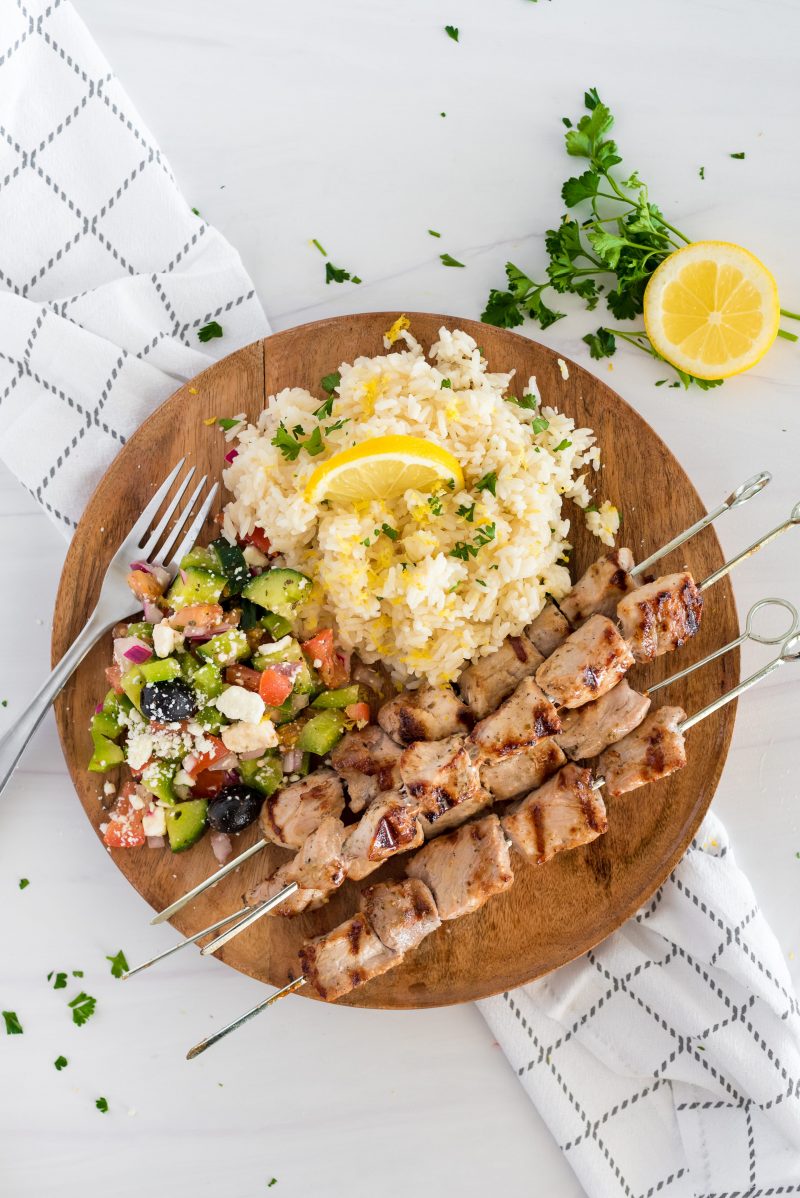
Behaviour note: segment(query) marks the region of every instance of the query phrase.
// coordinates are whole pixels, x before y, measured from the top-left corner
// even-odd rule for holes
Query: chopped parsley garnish
[[[513,401],[521,408],[527,410],[538,410],[539,402],[536,396],[529,394],[524,394],[519,400],[513,399]]]
[[[440,117],[445,118],[447,114],[444,112],[440,112]]]
[[[286,461],[295,461],[299,455],[302,448],[301,443],[286,430],[285,426],[281,423],[271,443],[275,447],[279,448]]]
[[[444,253],[440,255],[440,259],[443,265],[450,267],[456,267],[463,268],[465,264],[457,260],[448,253]]]
[[[67,984],[67,972],[57,972],[55,975],[55,980],[52,988],[56,990],[66,988]],[[47,976],[47,980],[50,981],[53,977],[55,971],[51,971]]]
[[[121,978],[123,974],[127,972],[129,967],[124,952],[121,950],[112,956],[108,955],[105,957],[111,964],[111,975],[116,978]]]
[[[567,448],[571,446],[572,442],[568,439],[564,438],[559,444],[555,446],[553,452],[558,452]]]
[[[698,173],[701,180],[705,180],[705,167],[701,166]]]
[[[433,229],[428,229],[428,233],[433,237],[437,238],[441,238],[441,233],[437,231],[431,230]]]
[[[199,217],[201,215],[199,211],[196,207],[191,207],[191,212]]]
[[[267,1184],[267,1188],[270,1188],[276,1184],[277,1184],[277,1178],[274,1177],[273,1176]]]
[[[305,431],[302,425],[298,424],[292,428],[292,436],[297,437],[303,436]]]
[[[452,389],[452,383],[449,378],[446,378],[441,381],[440,385],[440,389]]]
[[[83,1026],[94,1013],[96,1006],[96,999],[82,991],[67,1005],[72,1009],[72,1018],[74,1023],[78,1026]]]
[[[496,527],[494,521],[492,523],[479,527],[474,539],[477,544],[480,547],[495,539],[496,531]]]
[[[212,321],[207,324],[198,330],[197,335],[199,340],[204,343],[216,338],[221,338],[223,335],[223,330],[220,324],[216,321]]]
[[[485,581],[481,579],[476,578],[474,581],[479,585],[480,585],[485,588],[487,585]]]
[[[15,1011],[2,1011],[2,1016],[5,1022],[6,1033],[9,1035],[16,1035],[23,1034],[23,1028]]]
[[[107,1113],[109,1109],[109,1105],[107,1099],[104,1097],[100,1097],[95,1100],[95,1105],[98,1110],[103,1113]]]
[[[326,261],[326,274],[325,281],[327,285],[332,282],[339,283],[343,283],[347,281],[351,281],[355,284],[360,284],[362,281],[360,277],[353,275],[345,269],[335,267],[330,261]]]
[[[72,970],[72,976],[82,978],[84,975],[84,970]]]
[[[537,435],[545,431],[549,428],[549,420],[542,416],[537,416],[533,421],[531,425],[532,432]]]
[[[68,1065],[68,1059],[62,1055],[59,1055],[54,1062],[54,1066],[57,1071],[60,1071]]]
[[[325,430],[326,435],[339,430],[347,424],[350,420],[350,418],[343,418],[338,420],[331,425],[326,427]]]
[[[588,334],[582,338],[583,342],[588,345],[592,359],[599,359],[612,356],[616,351],[616,340],[614,334],[608,329],[601,327],[596,332]]]
[[[584,514],[596,513],[599,511],[598,507],[595,505],[588,505],[584,510]]]
[[[18,886],[21,891],[28,887],[30,883],[28,878],[21,878],[19,881]]]
[[[487,490],[494,496],[496,496],[496,488],[497,476],[496,471],[490,471],[481,478],[476,484],[475,489],[479,491]]]
[[[328,397],[314,412],[315,417],[320,420],[328,417],[332,415],[332,408],[335,397],[333,395],[329,395]]]
[[[477,556],[480,549],[494,539],[496,534],[495,523],[480,526],[473,538],[473,543],[458,541],[448,555],[466,561]]]
[[[473,523],[476,505],[474,501],[470,506],[462,505],[457,508],[456,513],[458,516],[462,516],[468,522]]]
[[[304,443],[304,447],[310,456],[315,456],[324,451],[324,445],[321,430],[318,425]]]
[[[458,42],[459,40],[459,30],[457,27],[450,25],[446,25],[444,28],[447,34],[453,41]]]
[[[321,244],[319,240],[313,237],[311,244],[315,246],[324,257],[328,257],[327,252]]]
[[[218,418],[216,421],[217,426],[224,431],[228,431],[233,428],[242,423],[241,419],[227,418]]]
[[[437,516],[442,514],[442,505],[441,498],[436,495],[432,495],[427,498],[427,503],[430,508],[432,513]]]
[[[335,371],[328,374],[321,379],[321,388],[330,396],[335,389],[339,387],[341,383],[341,375],[339,371]]]
[[[736,152],[730,154],[730,158],[738,160],[744,160],[746,156],[745,152]]]
[[[395,529],[386,523],[382,523],[381,530],[391,541],[397,541],[399,537],[399,532]]]

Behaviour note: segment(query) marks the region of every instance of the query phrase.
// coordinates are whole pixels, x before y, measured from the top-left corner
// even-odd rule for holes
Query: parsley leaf
[[[23,1034],[23,1028],[15,1011],[2,1011],[2,1016],[5,1022],[5,1026],[7,1035],[14,1035]]]
[[[24,890],[30,884],[29,879],[25,878],[20,878],[18,885],[20,890]]]
[[[399,537],[399,532],[395,529],[386,523],[381,524],[381,530],[391,541],[397,541]]]
[[[496,526],[494,522],[480,527],[474,539],[479,548],[495,539],[496,533]]]
[[[109,1109],[109,1105],[107,1099],[104,1097],[100,1097],[96,1099],[95,1105],[98,1110],[102,1113],[107,1113]]]
[[[563,450],[571,446],[572,442],[568,439],[564,438],[559,444],[554,447],[553,452],[558,452]]]
[[[452,381],[448,378],[442,379],[440,389],[452,389]]]
[[[55,980],[52,988],[56,990],[66,988],[67,984],[67,972],[57,972],[55,975]],[[48,976],[48,981],[53,977],[53,970]]]
[[[475,501],[469,506],[461,505],[457,508],[456,513],[459,516],[463,517],[468,522],[473,523],[476,505]]]
[[[444,28],[447,34],[453,41],[458,42],[459,40],[459,30],[457,27],[450,25],[446,25]]]
[[[732,159],[743,160],[746,158],[745,152],[737,152],[729,154]]]
[[[612,356],[616,351],[616,340],[614,334],[601,326],[594,334],[588,334],[582,338],[583,342],[589,346],[590,355],[594,360]]]
[[[298,457],[302,447],[301,443],[286,430],[285,426],[281,423],[271,443],[275,447],[279,448],[286,461],[295,461]]]
[[[706,179],[705,178],[705,167],[701,166],[698,171],[699,177],[702,180]]]
[[[303,445],[310,456],[315,456],[324,451],[325,448],[320,427],[318,425],[306,440]]]
[[[345,269],[336,267],[328,260],[326,263],[326,275],[325,279],[326,285],[332,282],[343,283],[347,281],[351,281],[356,284],[360,284],[362,280],[357,276],[352,274]]]
[[[443,265],[450,267],[455,267],[464,268],[465,264],[457,260],[448,253],[444,253],[440,255],[440,259]]]
[[[335,389],[339,387],[341,383],[341,375],[339,371],[335,371],[321,378],[321,388],[330,396]]]
[[[525,394],[520,399],[512,398],[512,401],[516,403],[522,409],[535,411],[538,407],[538,400],[536,396],[529,394]]]
[[[96,999],[82,991],[67,1004],[72,1010],[72,1018],[74,1023],[78,1026],[83,1026],[94,1013],[96,1006]]]
[[[123,974],[127,972],[129,968],[124,952],[120,950],[115,955],[111,956],[107,955],[106,958],[111,964],[111,975],[116,978],[121,978]]]
[[[216,321],[211,321],[197,331],[198,339],[202,342],[207,342],[215,338],[221,338],[223,335],[223,330],[220,324]]]
[[[491,471],[484,475],[476,484],[475,489],[479,491],[487,490],[494,496],[496,496],[496,488],[497,476],[496,471]]]
[[[225,418],[218,418],[216,422],[217,426],[224,431],[228,431],[233,428],[242,423],[241,419]]]
[[[54,1066],[57,1071],[60,1071],[68,1065],[68,1059],[62,1055],[59,1055],[54,1062]]]
[[[432,495],[427,498],[427,503],[434,515],[441,515],[442,511],[442,503],[440,497],[436,495]]]
[[[327,426],[325,429],[326,436],[333,432],[337,431],[346,425],[350,420],[350,418],[343,418],[336,421],[331,425]]]
[[[549,420],[542,416],[538,416],[532,422],[531,427],[533,434],[537,435],[545,431],[549,428]]]
[[[314,412],[315,417],[320,420],[328,417],[332,415],[332,408],[335,397],[333,395],[329,395],[328,397]]]
[[[437,238],[441,238],[441,233],[433,230],[432,229],[428,229],[428,233],[433,237]]]
[[[324,257],[328,257],[327,252],[321,244],[319,240],[315,238],[311,239],[311,244],[315,246]]]
[[[277,1178],[274,1177],[273,1176],[267,1184],[267,1188],[270,1188],[276,1184],[277,1184]]]

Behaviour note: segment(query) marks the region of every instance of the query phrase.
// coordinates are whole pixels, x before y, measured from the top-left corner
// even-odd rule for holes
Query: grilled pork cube
[[[521,680],[535,673],[543,658],[525,634],[513,637],[509,636],[498,650],[475,661],[463,670],[457,681],[461,695],[476,717],[483,718],[491,712],[508,696],[514,691]]]
[[[348,877],[356,881],[364,878],[390,856],[418,847],[423,841],[423,832],[418,817],[418,804],[399,791],[392,791],[384,794],[375,799],[356,824],[349,830],[342,848]]]
[[[629,573],[635,564],[630,549],[620,548],[602,557],[589,567],[565,598],[559,601],[560,610],[575,630],[594,614],[601,614],[611,618],[615,616],[618,602],[622,597],[635,589],[637,584]]]
[[[481,767],[480,775],[483,786],[488,789],[497,801],[507,800],[526,794],[539,787],[566,762],[567,758],[555,738],[548,738],[512,756],[498,761],[488,762]]]
[[[306,942],[299,954],[303,975],[325,1001],[335,1001],[355,988],[401,963],[402,955],[386,947],[377,935],[366,914],[360,913],[326,934]]]
[[[412,878],[400,881],[377,884],[364,889],[360,897],[361,909],[380,940],[390,950],[404,954],[416,948],[423,939],[437,929],[441,923],[432,893],[422,881]]]
[[[517,851],[530,862],[540,864],[547,862],[558,853],[591,842],[607,830],[606,809],[599,793],[592,790],[592,776],[590,771],[569,763],[540,788],[513,806],[509,814],[502,817],[501,824]]]
[[[664,706],[655,711],[636,729],[614,745],[606,749],[599,760],[598,769],[605,779],[607,793],[612,796],[618,796],[646,784],[660,779],[684,767],[686,760],[684,737],[677,727],[686,716],[680,707]]]
[[[646,662],[682,646],[698,631],[702,617],[703,597],[690,573],[684,572],[663,576],[638,588],[622,599],[617,606],[617,614],[625,636],[637,661]]]
[[[420,819],[425,839],[428,840],[464,823],[478,813],[491,805],[494,800],[493,795],[484,789],[480,789],[471,796],[455,807],[452,807],[434,821],[423,815]]]
[[[491,897],[506,890],[512,885],[514,876],[511,869],[508,846],[497,815],[489,815],[428,843],[412,859],[406,871],[408,877],[421,879],[430,889],[436,902],[440,919],[451,920],[476,911]]]
[[[632,689],[624,677],[615,687],[600,698],[579,708],[566,712],[562,718],[562,732],[555,738],[566,756],[573,760],[587,759],[598,755],[609,745],[617,742],[640,724],[647,714],[650,706],[650,699]]]
[[[380,708],[377,718],[381,728],[398,744],[407,745],[419,740],[428,741],[467,732],[472,726],[473,721],[469,710],[449,687],[436,687],[425,685],[416,690],[403,692],[387,702]]]
[[[540,613],[524,631],[539,653],[545,658],[549,657],[566,639],[572,630],[570,624],[552,600],[547,600]]]
[[[341,781],[332,769],[319,769],[305,778],[282,788],[266,799],[262,807],[260,817],[260,826],[265,839],[287,848],[300,849],[305,840],[327,816],[340,817],[344,808],[344,794]]]
[[[301,888],[271,911],[270,915],[289,917],[295,916],[307,910],[314,910],[324,905],[330,896],[330,888],[320,889]],[[290,875],[293,862],[287,862],[250,890],[244,896],[244,902],[249,906],[254,906],[273,897],[289,884],[296,879]]]
[[[381,728],[375,725],[370,725],[365,728],[347,733],[331,753],[331,762],[334,768],[343,779],[347,787],[350,809],[358,814],[381,792],[395,788],[399,782],[399,773],[397,767],[402,750]]]
[[[417,801],[420,813],[434,821],[451,808],[472,797],[480,788],[479,772],[473,761],[474,752],[462,737],[455,736],[432,742],[416,742],[403,752],[399,765],[400,776],[409,795]]]
[[[307,838],[288,868],[287,875],[291,881],[296,881],[301,888],[331,891],[341,885],[345,878],[346,872],[342,849],[347,830],[340,819],[328,816]]]
[[[537,670],[536,681],[553,701],[568,708],[575,708],[600,697],[613,688],[634,662],[633,654],[614,623],[605,616],[595,615],[570,636]]]
[[[479,722],[468,739],[479,749],[482,760],[500,760],[520,752],[561,731],[561,722],[556,709],[532,677],[527,677],[520,682],[512,695],[496,711]]]

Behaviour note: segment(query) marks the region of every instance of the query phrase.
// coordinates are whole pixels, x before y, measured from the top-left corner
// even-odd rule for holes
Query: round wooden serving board
[[[655,892],[684,852],[714,794],[732,734],[735,705],[729,705],[688,734],[688,766],[670,779],[608,802],[610,831],[589,846],[561,855],[544,867],[532,867],[514,857],[515,885],[472,916],[443,925],[403,965],[343,999],[351,1005],[391,1008],[422,1008],[478,999],[518,986],[567,963],[609,935]],[[220,476],[225,448],[219,429],[204,425],[205,418],[241,413],[256,418],[268,396],[287,386],[301,386],[321,395],[320,379],[346,361],[383,352],[382,336],[398,312],[343,316],[286,331],[234,353],[179,390],[150,417],[123,448],[90,500],[68,552],[56,605],[52,649],[54,662],[61,657],[93,607],[108,560],[171,466],[184,454],[200,473]],[[543,400],[596,431],[604,466],[595,479],[598,496],[617,502],[624,516],[621,540],[641,559],[704,514],[700,498],[681,467],[653,430],[605,384],[571,361],[564,379],[554,351],[513,333],[449,316],[410,313],[412,331],[428,349],[442,324],[472,333],[494,371],[515,369],[519,395],[533,374]],[[359,888],[349,881],[326,907],[297,919],[266,918],[227,945],[220,955],[232,967],[278,987],[297,974],[297,950],[304,939],[329,930],[356,911]],[[110,660],[110,636],[99,643],[67,685],[56,706],[61,743],[82,806],[96,830],[104,820],[103,776],[88,773],[90,715],[107,688],[103,670]],[[120,870],[155,909],[161,909],[216,869],[208,836],[183,856],[146,848],[111,852]],[[733,639],[739,629],[731,588],[727,578],[706,595],[705,618],[699,635],[679,653],[633,671],[632,684],[644,687]],[[286,851],[270,847],[181,912],[173,922],[183,934],[193,934],[225,913],[240,908],[242,892],[290,856]],[[691,714],[737,682],[738,654],[733,652],[657,697],[660,702],[679,703]],[[707,530],[659,567],[664,572],[687,565],[699,581],[723,562],[715,532]],[[574,565],[578,574],[601,553],[601,544],[586,532],[582,516],[573,508]],[[368,878],[370,883],[403,872],[400,859]],[[254,827],[239,837],[236,853],[256,840]]]

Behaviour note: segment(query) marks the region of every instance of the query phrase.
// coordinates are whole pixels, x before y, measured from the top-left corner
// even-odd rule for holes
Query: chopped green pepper
[[[170,657],[161,659],[155,658],[141,664],[140,669],[147,683],[173,680],[181,675],[181,667],[177,659]]]
[[[250,657],[249,643],[246,634],[237,628],[229,631],[218,634],[200,646],[197,651],[199,655],[219,666],[226,666]]]
[[[327,709],[343,709],[360,701],[360,686],[356,684],[344,688],[324,691],[318,695],[312,702],[312,707]]]
[[[281,762],[277,755],[272,752],[259,759],[255,760],[240,760],[238,768],[243,782],[255,788],[266,796],[273,794],[280,786],[283,780],[283,772]]]
[[[93,772],[104,772],[122,763],[124,756],[123,749],[106,736],[100,733],[92,731],[92,738],[94,750],[88,766],[89,770]]]
[[[310,719],[303,727],[297,741],[297,748],[302,751],[312,753],[318,756],[323,756],[330,752],[344,734],[346,727],[346,719],[339,710],[330,709],[321,711]]]

